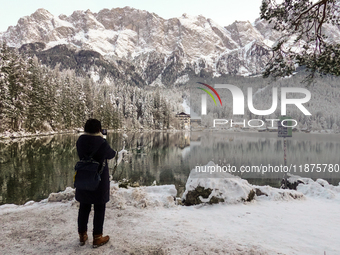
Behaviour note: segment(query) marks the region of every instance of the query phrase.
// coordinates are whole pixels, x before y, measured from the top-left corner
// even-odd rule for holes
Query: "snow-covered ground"
[[[176,193],[175,185],[171,185],[131,188],[127,189],[118,188],[117,184],[111,184],[111,199],[107,206],[106,217],[104,225],[104,234],[109,234],[111,238],[108,244],[94,250],[89,243],[82,247],[78,246],[77,221],[78,204],[74,199],[74,190],[68,187],[64,192],[52,194],[46,200],[39,202],[29,202],[25,205],[0,205],[1,230],[0,235],[0,254],[190,254],[309,254],[340,254],[339,232],[340,222],[338,215],[340,208],[340,187],[329,185],[320,179],[318,182],[310,181],[306,184],[300,184],[295,192],[301,195],[297,199],[283,195],[284,191],[265,186],[259,188],[269,196],[256,196],[252,202],[229,202],[213,205],[180,206],[175,203],[173,197]],[[91,234],[93,212],[91,212],[89,230]]]

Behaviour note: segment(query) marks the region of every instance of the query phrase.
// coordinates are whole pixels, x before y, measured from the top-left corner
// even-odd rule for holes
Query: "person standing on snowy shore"
[[[109,173],[107,159],[111,159],[115,157],[116,153],[109,145],[103,137],[101,133],[102,130],[100,121],[95,119],[88,119],[84,128],[85,133],[78,138],[76,145],[79,158],[81,159],[91,154],[97,150],[97,152],[93,155],[93,159],[103,164],[105,161],[105,166],[101,175],[101,180],[98,187],[95,191],[82,190],[76,189],[75,199],[80,203],[78,215],[78,229],[80,245],[84,245],[88,239],[87,228],[89,216],[92,204],[94,204],[93,235],[93,247],[95,248],[107,243],[109,240],[109,236],[103,236],[103,227],[105,215],[106,204],[109,200],[110,183],[109,178]]]

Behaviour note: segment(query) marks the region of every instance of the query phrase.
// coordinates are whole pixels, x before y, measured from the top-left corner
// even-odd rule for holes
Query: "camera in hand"
[[[104,135],[107,135],[107,129],[102,129],[101,133]]]

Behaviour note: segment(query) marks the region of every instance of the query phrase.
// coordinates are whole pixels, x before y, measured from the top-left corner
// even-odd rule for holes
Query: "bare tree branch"
[[[310,11],[315,7],[317,6],[319,7],[323,4],[328,2],[330,0],[322,0],[314,4],[306,10],[300,13],[300,15],[295,19],[296,20],[291,23],[294,24],[301,19],[302,16]]]

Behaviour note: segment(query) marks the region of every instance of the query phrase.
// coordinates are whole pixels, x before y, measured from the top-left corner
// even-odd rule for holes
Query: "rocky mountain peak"
[[[58,16],[60,20],[66,20],[67,18],[68,17],[64,14],[61,14]]]
[[[41,51],[44,44],[45,51],[61,44],[69,45],[78,50],[94,51],[99,53],[107,59],[119,59],[127,61],[133,65],[139,65],[136,69],[140,76],[145,78],[147,84],[152,84],[157,80],[167,84],[176,81],[183,71],[189,69],[198,76],[203,71],[213,76],[229,73],[251,74],[258,72],[258,67],[264,65],[251,63],[244,59],[247,55],[251,55],[251,51],[260,47],[263,36],[248,22],[236,22],[229,26],[225,27],[201,15],[195,16],[185,14],[177,18],[165,19],[153,13],[128,7],[122,8],[104,9],[96,13],[89,11],[74,11],[70,16],[62,15],[56,17],[46,10],[40,9],[30,16],[25,17],[15,26],[10,28],[0,36],[0,41],[6,41],[9,46],[20,47],[25,44],[34,44],[21,49],[35,49]],[[265,61],[265,56],[261,56],[257,61]],[[70,52],[58,47],[64,54]],[[256,42],[257,47],[247,45]],[[55,51],[47,51],[51,54]]]
[[[255,28],[253,26],[249,21],[235,21],[235,22],[225,28],[231,33],[231,38],[239,43],[240,46],[242,47],[255,40],[256,41],[263,41],[264,39],[260,32]]]
[[[54,17],[53,16],[48,10],[47,10],[43,8],[39,8],[38,10],[33,13],[30,17],[31,18],[37,21],[42,20],[48,20]]]
[[[76,32],[84,32],[86,33],[90,30],[103,30],[106,28],[96,19],[95,14],[94,14],[89,10],[85,11],[75,11],[68,17],[65,19],[71,24],[72,24],[75,29]]]
[[[25,44],[33,44],[34,46],[22,47],[32,52],[37,51],[48,54],[53,54],[57,51],[63,51],[63,54],[75,54],[75,60],[79,57],[76,51],[97,52],[107,60],[122,61],[140,76],[146,84],[169,84],[173,83],[185,74],[182,72],[190,72],[196,75],[209,76],[218,76],[231,73],[235,74],[250,75],[260,73],[269,57],[269,47],[278,35],[265,21],[256,20],[254,26],[248,21],[236,21],[230,25],[225,27],[201,15],[195,16],[185,14],[177,18],[165,19],[153,13],[128,7],[122,8],[104,9],[95,14],[90,10],[74,11],[70,16],[62,15],[58,17],[43,9],[39,9],[31,15],[21,18],[16,26],[9,27],[7,31],[0,34],[0,41],[4,41],[10,46],[18,48]],[[50,50],[59,45],[66,45],[77,50],[67,51],[61,47]],[[52,58],[44,55],[45,61]],[[336,30],[331,33],[336,35]]]

